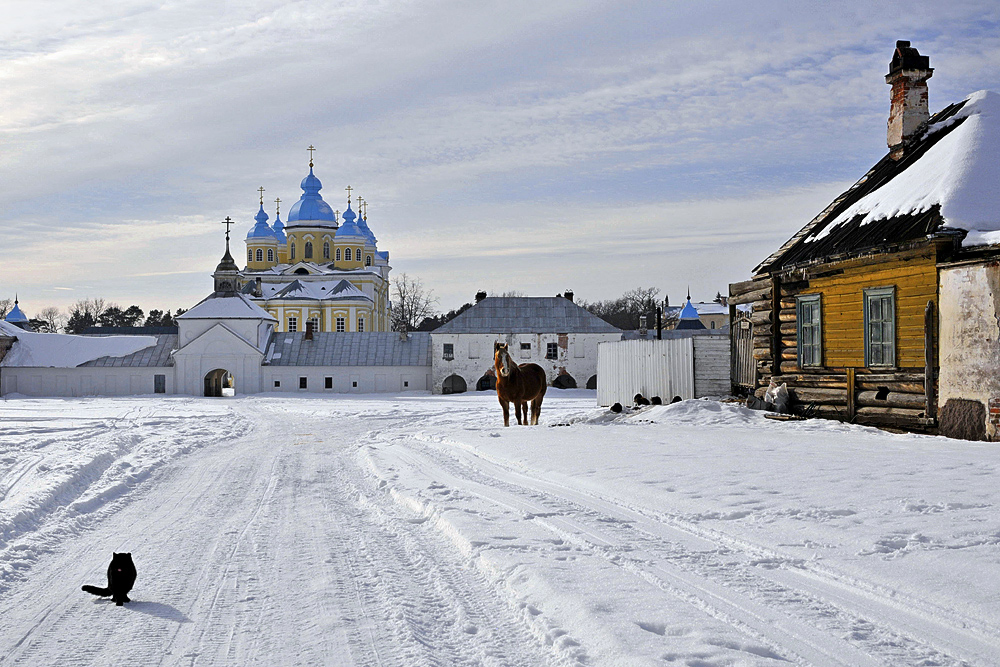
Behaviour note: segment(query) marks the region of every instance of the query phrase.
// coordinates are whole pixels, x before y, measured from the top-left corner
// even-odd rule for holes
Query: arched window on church
[[[258,262],[262,262],[263,260],[263,250],[259,248],[256,251],[256,261]]]
[[[269,262],[273,262],[274,260],[274,250],[270,248],[267,251],[267,261]]]
[[[326,261],[330,259],[330,245],[328,241],[324,241],[323,248],[323,257]]]
[[[296,257],[296,252],[295,243],[291,243],[290,246],[290,259],[295,259]]]
[[[247,254],[247,261],[252,263],[253,259],[253,250],[249,248],[248,247]]]
[[[313,256],[313,246],[311,242],[307,241],[305,244],[304,259],[311,259]]]
[[[348,261],[352,261],[352,249],[350,248],[346,248],[345,251],[345,260]]]
[[[365,265],[367,266],[371,266],[372,264],[372,257],[369,255],[367,255],[365,261]]]

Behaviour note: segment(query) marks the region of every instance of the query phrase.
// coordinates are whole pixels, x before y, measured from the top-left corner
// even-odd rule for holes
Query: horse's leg
[[[537,425],[541,410],[542,403],[544,396],[544,384],[543,386],[543,391],[539,394],[536,397],[532,402],[532,415],[533,425]]]
[[[522,414],[524,402],[520,401],[515,401],[515,412],[518,424],[522,426]]]
[[[502,408],[504,420],[504,426],[509,428],[509,403],[501,399],[499,401]]]

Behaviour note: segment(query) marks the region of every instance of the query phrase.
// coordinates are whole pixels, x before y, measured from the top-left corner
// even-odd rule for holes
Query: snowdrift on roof
[[[934,145],[915,163],[883,186],[865,196],[844,212],[826,228],[826,232],[859,215],[864,215],[862,223],[925,211],[940,204],[945,227],[968,231],[964,245],[969,246],[1000,242],[1000,94],[983,90],[970,95],[962,109],[953,116],[928,128],[928,134],[940,131],[964,118],[963,123]]]
[[[4,367],[49,367],[66,368],[75,367],[87,362],[104,357],[122,357],[158,344],[155,336],[108,336],[94,337],[63,334],[27,332],[0,320],[0,334],[16,336],[18,340],[0,363]]]

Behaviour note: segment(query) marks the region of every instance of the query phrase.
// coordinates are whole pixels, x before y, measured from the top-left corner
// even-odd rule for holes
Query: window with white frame
[[[287,317],[287,332],[297,332],[297,317],[293,316]]]
[[[558,359],[558,344],[551,342],[546,344],[546,358],[551,360]]]
[[[365,321],[363,316],[359,316],[357,319],[357,331],[360,332],[364,332],[365,330]]]
[[[329,261],[330,257],[330,246],[328,241],[324,241],[323,248],[323,258]]]
[[[315,317],[310,318],[310,323],[311,321],[313,332],[320,332],[320,318],[317,316],[313,316]]]
[[[263,260],[263,250],[259,248],[256,251],[256,261],[258,262],[262,262]]]
[[[346,332],[346,317],[336,317],[336,332]]]
[[[290,259],[295,259],[296,257],[296,247],[294,242],[290,246]]]
[[[450,343],[443,343],[443,359],[448,360],[454,360],[454,344]]]
[[[267,261],[269,262],[273,262],[274,260],[274,250],[269,248],[267,251]]]
[[[311,241],[306,241],[304,249],[304,259],[311,259],[313,256],[313,245]]]
[[[345,260],[348,261],[352,261],[352,249],[348,247],[348,248],[345,249]]]
[[[895,367],[895,288],[891,287],[864,289],[865,364],[869,367]]]
[[[335,253],[335,261],[340,261],[341,259],[341,250],[340,248],[336,248]]]
[[[798,363],[800,367],[817,367],[822,365],[821,307],[821,298],[819,294],[812,295],[800,295],[796,299],[797,345]]]
[[[369,255],[366,256],[365,265],[367,266],[371,266],[372,264],[372,257]]]
[[[247,261],[252,263],[253,259],[253,250],[249,248],[248,247],[247,254]]]

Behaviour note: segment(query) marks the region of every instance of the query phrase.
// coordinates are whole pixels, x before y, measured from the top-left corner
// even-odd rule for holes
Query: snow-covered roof
[[[840,253],[923,239],[929,235],[951,229],[966,232],[963,247],[1000,242],[1000,94],[990,91],[980,91],[932,116],[921,134],[907,146],[903,157],[897,160],[888,154],[863,177],[759,266],[754,272],[828,257]]]
[[[176,319],[261,319],[276,321],[269,313],[261,308],[245,295],[240,293],[227,294],[213,293],[181,315]]]
[[[262,299],[297,299],[320,300],[363,300],[369,302],[373,301],[350,282],[344,279],[322,280],[300,280],[296,279],[288,283],[261,283]],[[243,293],[248,294],[252,293],[253,285],[249,284]]]
[[[68,368],[79,366],[93,360],[105,357],[123,357],[157,345],[157,336],[104,336],[96,337],[65,334],[28,332],[6,322],[0,320],[0,334],[14,336],[18,339],[0,363],[4,367],[45,367]]]
[[[276,366],[431,366],[430,355],[431,341],[429,332],[412,332],[404,340],[399,332],[318,332],[313,334],[313,340],[306,340],[304,332],[280,332],[274,334],[273,341],[268,348],[265,363]]]
[[[620,333],[620,330],[568,299],[561,297],[488,297],[433,332],[438,333]]]

